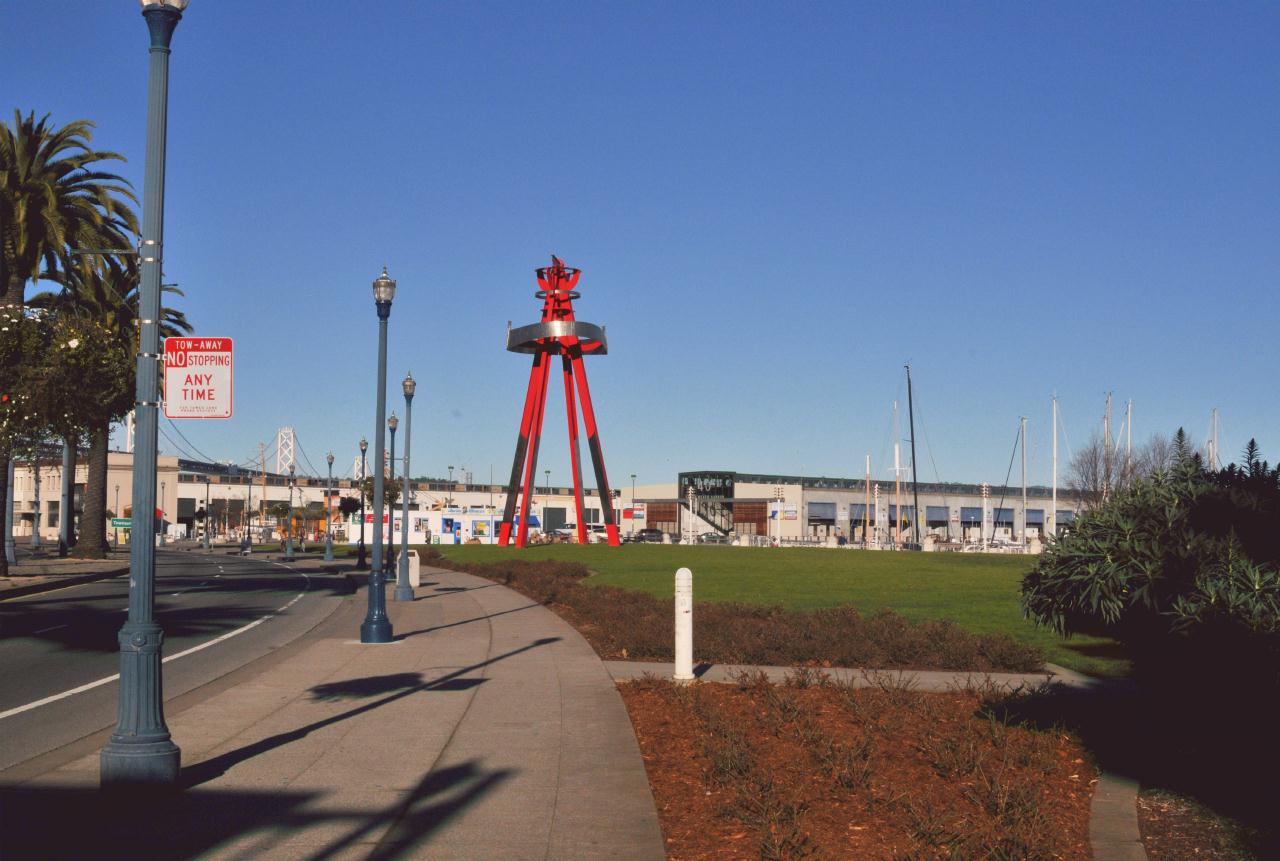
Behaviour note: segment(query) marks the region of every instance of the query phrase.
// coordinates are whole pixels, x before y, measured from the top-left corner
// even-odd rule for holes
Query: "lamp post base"
[[[406,601],[412,601],[416,598],[412,587],[407,583],[397,583],[396,589],[392,598],[397,602]]]
[[[122,742],[114,739],[100,753],[100,785],[104,788],[113,787],[146,786],[154,787],[175,784],[179,779],[181,754],[179,748],[170,740],[154,742]]]
[[[386,613],[385,604],[384,581],[381,571],[375,569],[370,573],[369,582],[368,611],[365,619],[360,628],[360,643],[365,644],[385,644],[393,641],[393,631],[391,623]]]
[[[332,540],[331,537],[326,536],[324,559],[324,561],[329,562],[334,561]]]

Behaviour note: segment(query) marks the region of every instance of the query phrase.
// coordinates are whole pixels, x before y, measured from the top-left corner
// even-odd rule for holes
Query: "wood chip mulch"
[[[1188,797],[1160,790],[1145,790],[1138,796],[1138,815],[1141,836],[1149,861],[1253,861],[1263,858],[1250,847],[1256,835],[1232,819],[1220,815]]]
[[[760,678],[735,685],[697,683],[684,687],[648,679],[618,685],[637,733],[671,860],[789,858],[840,859],[1027,858],[1087,861],[1089,806],[1096,774],[1080,744],[1072,736],[1005,725],[984,710],[978,693],[933,694],[889,687],[854,690],[827,684],[801,687],[767,685]]]

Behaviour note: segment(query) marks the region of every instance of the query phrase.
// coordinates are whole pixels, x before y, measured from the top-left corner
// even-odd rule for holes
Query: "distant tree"
[[[339,504],[339,510],[344,517],[348,517],[360,511],[361,505],[359,499],[352,497],[341,497]]]
[[[1173,438],[1155,433],[1143,444],[1130,453],[1113,442],[1108,446],[1101,434],[1095,433],[1082,448],[1075,452],[1067,466],[1066,485],[1080,500],[1085,509],[1094,508],[1116,495],[1119,491],[1131,487],[1137,480],[1167,471],[1175,464],[1176,456]]]

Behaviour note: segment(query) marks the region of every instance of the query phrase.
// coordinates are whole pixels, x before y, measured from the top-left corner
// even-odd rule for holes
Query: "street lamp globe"
[[[327,454],[326,459],[327,464],[331,467],[333,465],[335,458],[332,452]]]
[[[150,6],[155,6],[166,7],[181,12],[185,10],[189,4],[190,0],[140,0],[140,6],[144,9]]]
[[[411,398],[414,396],[416,389],[416,382],[412,377],[411,372],[406,375],[406,377],[402,384],[404,394],[406,398]]]
[[[395,413],[393,412],[387,421],[388,426],[393,433],[397,429],[399,421]]]
[[[359,448],[362,454],[366,453],[368,448],[368,440],[362,437],[359,444]]]
[[[385,265],[383,271],[373,283],[373,290],[375,302],[380,305],[384,304],[389,305],[393,302],[396,290],[396,280],[389,278]]]

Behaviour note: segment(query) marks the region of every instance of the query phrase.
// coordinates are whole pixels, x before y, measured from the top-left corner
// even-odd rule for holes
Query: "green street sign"
[[[130,529],[132,521],[131,518],[112,518],[111,523],[111,527],[114,529]]]

